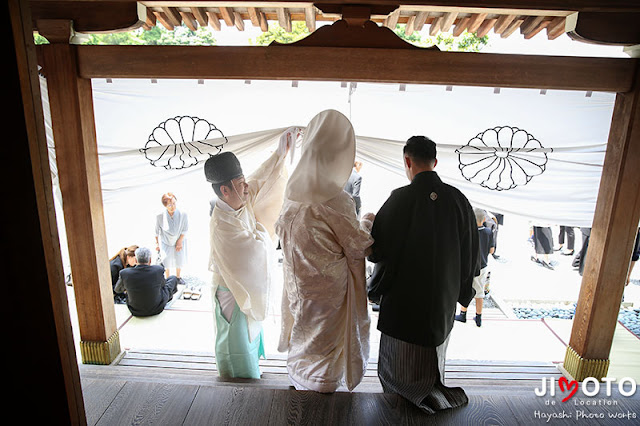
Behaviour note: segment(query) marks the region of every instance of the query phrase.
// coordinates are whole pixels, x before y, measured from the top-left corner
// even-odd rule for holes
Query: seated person
[[[167,302],[172,299],[177,290],[177,277],[173,275],[165,279],[164,274],[164,267],[160,265],[151,265],[151,250],[145,247],[136,249],[135,254],[137,265],[132,268],[126,268],[120,271],[120,276],[115,288],[116,293],[124,293],[126,290],[127,298],[127,305],[132,315],[142,317],[155,315],[162,312]]]
[[[113,293],[114,297],[114,302],[121,304],[126,303],[126,295],[115,293],[115,287],[119,278],[119,274],[121,270],[128,267],[136,266],[135,251],[138,247],[136,244],[122,249],[115,255],[109,259]]]

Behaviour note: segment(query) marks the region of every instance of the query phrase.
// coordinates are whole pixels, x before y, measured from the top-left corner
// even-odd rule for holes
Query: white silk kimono
[[[280,237],[284,260],[284,280],[282,304],[282,327],[278,350],[288,352],[287,363],[289,377],[297,389],[307,389],[325,393],[334,392],[343,382],[350,391],[359,384],[366,370],[369,356],[369,320],[365,276],[365,251],[373,242],[369,232],[362,227],[356,217],[354,200],[342,189],[350,174],[355,156],[355,136],[350,123],[341,113],[329,110],[319,114],[309,124],[303,141],[301,158],[288,183],[283,208],[276,224],[276,233]]]
[[[262,328],[261,322],[266,318],[272,274],[272,268],[276,265],[275,250],[269,231],[273,227],[282,204],[287,175],[284,166],[284,155],[279,150],[263,163],[247,180],[249,187],[249,195],[246,205],[238,210],[215,207],[210,220],[210,253],[209,268],[213,273],[213,281],[212,298],[216,312],[216,292],[219,286],[229,290],[247,323],[249,340],[246,347],[260,335]]]
[[[359,384],[366,370],[369,354],[369,321],[365,277],[365,251],[373,242],[368,231],[361,228],[356,218],[354,202],[345,191],[323,204],[306,205],[290,201],[286,202],[276,228],[281,240],[284,258],[284,291],[282,303],[282,326],[279,351],[288,351],[288,372],[293,381],[302,387],[320,392],[333,392],[344,382],[349,391]]]

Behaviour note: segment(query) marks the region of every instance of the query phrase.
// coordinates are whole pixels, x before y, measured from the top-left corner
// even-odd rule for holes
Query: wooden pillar
[[[579,381],[589,377],[600,379],[606,376],[609,365],[609,358],[613,337],[640,217],[640,70],[636,69],[633,89],[627,93],[619,93],[616,98],[605,159],[580,293],[573,324],[572,332],[563,367],[570,376]]]
[[[11,216],[3,230],[3,254],[5,261],[4,275],[6,307],[4,348],[6,357],[5,368],[10,370],[11,390],[5,405],[37,425],[50,423],[52,419],[61,424],[87,424],[68,304],[53,197],[51,176],[32,28],[32,22],[27,0],[10,0],[2,6],[5,50],[3,100],[10,108],[4,110],[5,140],[10,148],[3,157],[3,198],[8,203],[3,211]],[[24,297],[11,297],[20,294]]]
[[[39,32],[52,43],[43,48],[44,72],[47,80],[53,132],[72,276],[78,314],[81,341],[80,345],[83,363],[96,364],[110,364],[120,352],[120,343],[116,324],[106,240],[94,118],[91,80],[78,77],[75,46],[68,44],[73,31],[70,21],[57,20],[53,21],[38,21]]]

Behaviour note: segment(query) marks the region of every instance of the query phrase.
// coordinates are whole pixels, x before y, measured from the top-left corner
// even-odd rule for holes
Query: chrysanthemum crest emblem
[[[550,148],[544,148],[536,138],[525,130],[516,127],[506,126],[498,126],[484,131],[476,135],[464,146],[456,150],[459,158],[459,168],[464,178],[470,182],[478,184],[488,189],[500,191],[513,189],[519,186],[527,184],[532,179],[545,171],[548,159],[547,154],[554,151]]]
[[[214,125],[204,119],[188,116],[177,116],[163,121],[153,129],[144,147],[140,150],[153,166],[168,169],[184,169],[195,165],[209,157],[205,154],[211,155],[219,153],[227,140],[224,134]]]

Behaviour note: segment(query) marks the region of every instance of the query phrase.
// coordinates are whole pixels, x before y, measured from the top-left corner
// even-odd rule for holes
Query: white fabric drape
[[[352,96],[336,82],[302,82],[295,88],[287,81],[206,81],[203,85],[194,80],[160,80],[154,85],[147,80],[115,79],[111,82],[92,80],[103,201],[109,251],[130,244],[153,244],[153,219],[162,209],[160,194],[169,191],[176,193],[192,224],[192,229],[207,229],[211,187],[205,181],[201,163],[189,168],[172,170],[152,166],[139,149],[144,147],[151,132],[158,124],[170,117],[189,115],[208,119],[221,129],[228,139],[223,149],[235,152],[249,174],[274,150],[283,131],[293,125],[307,122],[321,110],[336,109],[349,117],[356,134],[356,158],[363,161],[362,212],[377,211],[393,189],[407,184],[402,163],[402,147],[409,136],[421,134],[431,137],[437,144],[439,161],[436,170],[443,181],[459,188],[474,205],[496,212],[559,225],[591,227],[615,98],[613,93],[566,91],[548,90],[544,96],[537,89],[504,89],[496,95],[492,88],[454,87],[450,92],[442,85],[408,85],[402,93],[394,84],[359,83]],[[493,127],[506,125],[525,129],[539,140],[548,157],[544,172],[533,177],[528,183],[506,191],[490,190],[465,179],[459,167],[458,150],[479,133]],[[46,126],[61,242],[65,245],[65,236],[45,80],[41,78]],[[208,245],[205,233],[191,236],[191,265],[206,264],[206,253],[199,261],[196,247]],[[295,160],[285,166],[291,174],[295,167]]]

